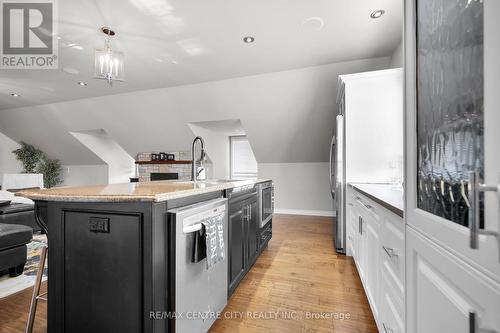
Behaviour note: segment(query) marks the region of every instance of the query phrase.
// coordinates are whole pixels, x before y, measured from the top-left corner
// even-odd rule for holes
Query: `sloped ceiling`
[[[167,88],[147,90],[43,105],[0,110],[0,131],[16,141],[23,140],[36,145],[52,157],[61,159],[64,164],[98,164],[103,163],[98,157],[75,139],[69,132],[98,129],[103,129],[132,156],[142,151],[189,150],[193,135],[187,123],[219,120],[240,119],[259,163],[314,162],[327,161],[330,139],[333,131],[337,78],[339,74],[358,72],[388,68],[390,57],[367,59],[211,82]]]
[[[388,56],[401,39],[403,0],[148,0],[58,0],[59,50],[60,70],[0,70],[0,109],[45,104],[133,91],[198,83],[347,61]],[[125,53],[125,82],[116,82],[112,88],[106,82],[93,79],[93,49],[103,47],[104,37],[100,30],[101,26],[109,26],[117,32],[112,42],[113,48]],[[370,12],[383,8],[387,13],[378,20],[370,19]],[[248,35],[256,37],[254,44],[244,44],[242,38]],[[77,86],[77,80],[89,83],[86,87]],[[12,98],[9,93],[19,93],[21,98]],[[66,67],[76,74],[62,72]]]

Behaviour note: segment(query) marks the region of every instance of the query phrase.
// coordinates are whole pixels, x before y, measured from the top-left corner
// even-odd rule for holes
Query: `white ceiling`
[[[403,0],[205,0],[197,1],[175,0],[59,0],[60,68],[74,68],[79,74],[69,74],[60,70],[0,70],[0,109],[5,109],[92,97],[155,88],[166,87],[238,77],[351,60],[371,58],[390,55],[401,39]],[[125,83],[117,82],[111,87],[106,82],[93,79],[93,49],[104,44],[100,26],[111,26],[118,34],[112,41],[115,49],[125,52]],[[375,20],[369,18],[370,13],[377,9],[384,9],[386,13],[382,18]],[[244,44],[241,39],[249,34],[257,39],[253,44]],[[316,21],[306,21],[312,17],[320,17],[325,24],[319,29]],[[76,81],[84,81],[89,84],[85,87],[77,86]],[[12,98],[9,93],[19,93],[22,97]]]

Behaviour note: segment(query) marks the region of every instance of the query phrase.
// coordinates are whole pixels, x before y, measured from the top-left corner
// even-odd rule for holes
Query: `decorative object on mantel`
[[[151,160],[149,161],[163,161],[167,160],[170,161],[174,161],[175,159],[175,154],[171,153],[160,152],[158,153],[151,153]]]
[[[139,164],[190,164],[192,163],[191,160],[153,160],[151,161],[137,161],[134,163]]]
[[[94,70],[94,77],[100,79],[106,79],[111,86],[113,81],[124,81],[124,56],[123,52],[114,51],[111,47],[111,37],[115,35],[115,32],[108,27],[102,27],[101,31],[106,35],[105,39],[104,48],[100,49],[95,49]]]
[[[60,161],[56,159],[50,159],[39,149],[31,145],[21,141],[21,148],[14,150],[13,152],[18,160],[23,164],[23,172],[28,174],[39,173],[43,174],[44,182],[45,187],[50,188],[62,183],[62,167]]]

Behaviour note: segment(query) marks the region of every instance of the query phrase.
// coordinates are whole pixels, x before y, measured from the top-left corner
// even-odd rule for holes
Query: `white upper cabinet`
[[[498,32],[500,28],[500,0],[473,1],[467,0],[406,0],[405,15],[406,91],[406,210],[407,224],[420,232],[495,281],[500,281],[499,214],[499,201],[498,190],[500,167],[500,62],[500,40]],[[471,182],[473,171],[477,176],[477,183]],[[491,185],[486,187],[479,184]]]
[[[498,190],[500,167],[500,62],[500,21],[497,16],[500,11],[500,0],[410,0],[405,2],[406,166],[406,332],[411,333],[435,333],[448,332],[461,333],[500,332],[500,294],[499,201]]]

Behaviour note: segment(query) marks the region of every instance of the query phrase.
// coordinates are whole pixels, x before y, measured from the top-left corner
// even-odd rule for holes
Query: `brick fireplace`
[[[175,161],[151,161],[151,155],[156,152],[147,152],[139,153],[136,160],[137,176],[139,178],[139,182],[151,181],[152,177],[158,179],[176,179],[173,174],[177,174],[179,180],[191,180],[191,169],[190,152],[186,151],[178,151],[176,152],[166,152],[166,153],[175,155]]]

